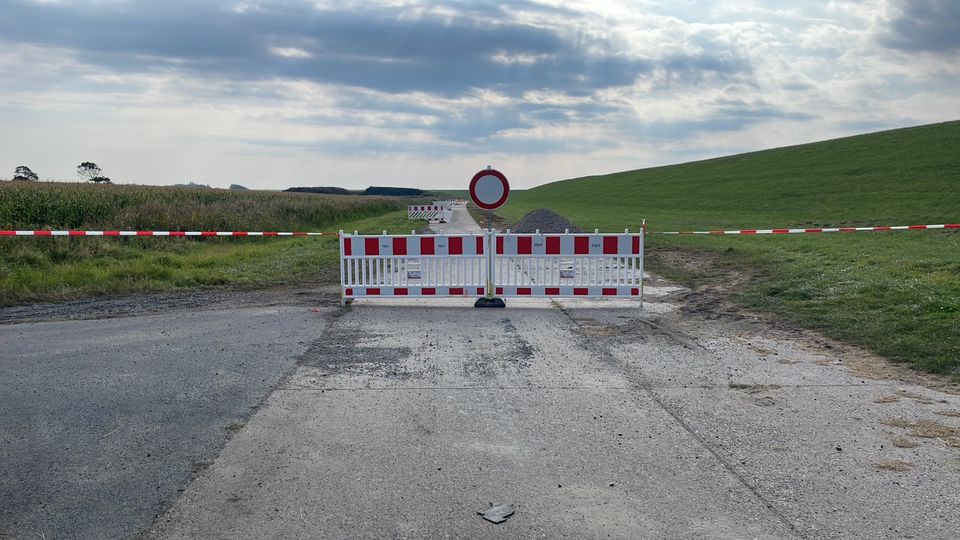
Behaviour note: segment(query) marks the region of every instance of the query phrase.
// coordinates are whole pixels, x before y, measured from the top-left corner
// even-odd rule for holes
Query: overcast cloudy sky
[[[465,187],[474,171],[490,163],[504,171],[517,188],[554,180],[685,161],[889,128],[960,119],[960,0],[748,0],[447,2],[398,1],[0,0],[0,177],[11,177],[15,166],[25,163],[43,178],[74,180],[77,163],[94,160],[117,182],[158,184],[194,181],[222,187],[235,182],[259,189],[296,185]]]

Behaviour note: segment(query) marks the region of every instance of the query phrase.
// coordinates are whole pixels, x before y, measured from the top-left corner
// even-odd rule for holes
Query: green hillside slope
[[[676,165],[563,181],[516,193],[499,213],[514,222],[529,210],[548,206],[588,229],[636,229],[645,217],[651,231],[814,226],[960,223],[960,122],[954,121]],[[732,276],[721,269],[747,270],[756,277],[746,285],[731,287],[735,300],[748,307],[776,313],[798,324],[930,371],[960,375],[960,233],[934,231],[745,237],[678,237],[650,235],[647,242],[654,269],[695,284],[729,284]],[[676,252],[705,262],[678,269]]]
[[[528,210],[545,206],[583,221],[582,226],[606,228],[617,227],[624,223],[638,223],[643,216],[656,229],[787,226],[809,224],[881,224],[907,222],[939,223],[957,218],[960,207],[960,121],[956,121],[744,154],[697,162],[563,181],[513,194],[503,214],[516,220]]]

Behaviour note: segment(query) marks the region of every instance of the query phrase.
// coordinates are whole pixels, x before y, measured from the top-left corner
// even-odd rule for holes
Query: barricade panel
[[[512,297],[643,297],[643,234],[517,234],[509,232],[456,235],[340,235],[342,296],[344,300],[360,297],[474,297],[485,295],[489,265],[496,296]],[[489,254],[488,245],[495,246]]]
[[[497,296],[616,297],[636,297],[641,295],[643,271],[643,233],[603,234],[518,234],[517,233],[496,234],[496,251],[493,263],[494,282]]]
[[[425,296],[430,297],[459,296],[472,297],[485,295],[486,271],[484,235],[360,235],[341,234],[340,239],[342,299],[346,300],[359,297]]]

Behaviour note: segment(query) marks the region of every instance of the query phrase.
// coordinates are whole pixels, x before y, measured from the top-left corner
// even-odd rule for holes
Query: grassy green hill
[[[637,223],[645,216],[651,229],[705,228],[787,226],[809,224],[879,224],[907,222],[939,223],[960,218],[960,121],[903,129],[688,163],[557,182],[513,194],[503,214],[515,220],[533,208],[548,207],[578,220],[586,227],[610,228]]]
[[[675,165],[562,181],[515,193],[499,213],[513,223],[529,210],[546,206],[589,229],[614,230],[638,227],[644,217],[651,231],[814,226],[960,223],[960,120]],[[654,268],[694,284],[728,280],[718,268],[748,270],[757,277],[745,286],[735,288],[735,299],[747,307],[774,312],[796,323],[929,371],[960,374],[960,234],[933,231],[751,237],[675,237],[650,235],[648,244]],[[676,252],[721,263],[682,269],[671,263]]]

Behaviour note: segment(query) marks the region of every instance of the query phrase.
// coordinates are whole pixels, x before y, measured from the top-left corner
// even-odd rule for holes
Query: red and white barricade
[[[408,206],[408,220],[423,220],[435,222],[445,222],[449,221],[452,212],[445,207],[440,205],[417,205],[413,206]]]
[[[484,295],[487,274],[485,252],[485,238],[483,234],[465,235],[354,235],[340,233],[342,302],[358,298],[408,297],[475,297]]]
[[[600,234],[534,234],[488,233],[465,235],[374,235],[340,234],[342,298],[344,302],[357,298],[409,297],[477,297],[485,295],[489,272],[495,295],[509,297],[642,297],[644,233]]]
[[[644,234],[625,232],[621,234],[511,234],[508,229],[507,234],[495,234],[495,255],[493,261],[493,278],[496,296],[513,297],[535,296],[556,297],[641,297],[642,291]]]

